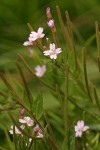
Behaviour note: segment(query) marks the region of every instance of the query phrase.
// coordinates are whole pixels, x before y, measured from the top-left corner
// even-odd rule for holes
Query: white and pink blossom
[[[82,120],[80,121],[78,121],[76,126],[75,127],[75,137],[82,137],[83,132],[89,129],[89,126],[84,125],[84,121]]]
[[[43,32],[43,28],[41,27],[40,26],[37,32],[33,31],[31,33],[28,38],[28,41],[24,42],[23,45],[25,46],[29,46],[34,45],[34,41],[37,41],[35,40],[40,39],[44,37],[45,35]]]
[[[33,31],[31,33],[29,37],[29,41],[32,42],[37,41],[35,40],[40,39],[44,37],[45,35],[43,32],[43,28],[40,27],[37,32]]]
[[[19,119],[19,122],[23,124],[28,124],[26,125],[30,127],[34,125],[34,121],[29,117],[24,117],[23,119]]]
[[[51,60],[52,59],[57,59],[57,55],[62,52],[61,48],[57,48],[57,50],[54,43],[52,44],[50,44],[50,50],[47,50],[43,52],[45,56],[49,56]]]
[[[11,130],[9,130],[10,134],[13,134],[13,128],[15,128],[15,134],[23,134],[21,132],[16,126],[12,125],[11,128]],[[23,125],[21,125],[20,128],[23,129],[26,127]]]
[[[35,67],[35,75],[38,77],[42,77],[46,71],[46,65],[40,66],[39,65]]]

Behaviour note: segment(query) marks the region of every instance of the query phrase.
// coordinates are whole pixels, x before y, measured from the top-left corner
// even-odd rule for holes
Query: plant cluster
[[[38,28],[37,32],[35,32],[30,24],[28,24],[31,33],[29,34],[28,41],[24,42],[23,44],[27,49],[28,47],[30,59],[33,59],[34,69],[32,69],[28,63],[22,55],[18,53],[18,60],[16,64],[23,83],[23,88],[22,92],[24,96],[20,95],[13,87],[7,79],[5,74],[1,72],[0,76],[2,80],[7,87],[10,92],[10,101],[8,101],[9,105],[3,104],[0,110],[7,112],[13,124],[7,133],[9,140],[11,144],[8,149],[23,150],[88,150],[99,150],[100,148],[99,136],[100,126],[100,101],[97,91],[96,85],[89,79],[87,70],[86,57],[86,50],[84,46],[82,49],[82,53],[81,58],[79,54],[76,47],[72,30],[72,22],[71,22],[67,11],[65,12],[66,18],[66,25],[64,24],[59,7],[56,7],[57,11],[58,19],[60,23],[62,34],[60,35],[57,33],[56,24],[52,16],[50,8],[46,9],[47,20],[48,18],[47,24],[52,33],[53,39],[51,39],[45,35],[42,27]],[[36,78],[41,85],[46,87],[45,92],[46,93],[48,89],[50,93],[53,96],[55,101],[57,101],[57,105],[53,108],[48,110],[44,106],[43,94],[41,90],[37,90],[37,97],[35,98],[28,86],[25,76],[21,68],[21,64],[23,64],[31,75]],[[100,35],[98,23],[96,21],[96,33],[98,52],[98,72],[100,72]],[[63,44],[59,42],[59,35],[66,41]],[[5,92],[1,92],[0,94],[6,98]],[[47,101],[51,100],[49,97]],[[17,115],[13,112],[16,111]]]

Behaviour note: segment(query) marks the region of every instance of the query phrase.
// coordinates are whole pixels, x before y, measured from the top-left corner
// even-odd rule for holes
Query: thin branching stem
[[[66,18],[68,27],[69,35],[71,39],[71,41],[73,48],[75,60],[75,67],[77,71],[78,63],[77,56],[75,44],[74,38],[72,30],[71,23],[68,12],[66,10],[65,15],[66,13]]]
[[[95,85],[93,88],[94,92],[94,95],[97,106],[100,112],[100,104],[99,99],[97,93]]]
[[[55,139],[51,126],[48,118],[46,114],[45,115],[45,119],[47,123],[48,126],[49,134],[54,142],[57,149],[59,150],[56,139]]]
[[[69,37],[67,29],[65,27],[61,14],[59,7],[60,6],[56,6],[57,13],[60,24],[63,34],[65,41],[68,45],[68,49],[69,51],[72,50],[72,49]]]
[[[98,63],[99,73],[100,71],[100,57],[98,55]]]
[[[95,24],[96,30],[96,37],[97,43],[98,55],[100,58],[100,34],[98,22],[96,20]]]
[[[35,76],[35,74],[30,67],[22,56],[23,55],[19,54],[18,55],[19,58],[26,67],[30,73],[34,76]],[[55,89],[46,83],[41,79],[38,78],[38,80],[42,83],[44,83],[42,84],[49,88],[53,90],[55,90]]]
[[[64,119],[65,133],[65,137],[66,145],[66,149],[68,150],[68,133],[69,129],[68,122],[68,75],[69,77],[68,65],[66,65],[65,78],[65,92],[64,105]]]
[[[27,25],[31,32],[32,30],[33,32],[33,28],[30,23],[27,23]]]
[[[26,81],[24,77],[23,71],[22,71],[20,66],[17,62],[16,65],[22,78],[23,83],[26,91],[27,95],[30,105],[30,110],[32,106],[32,96],[28,88]]]
[[[85,82],[88,95],[89,98],[92,103],[92,98],[90,92],[88,81],[87,73],[86,62],[86,51],[84,47],[82,50],[82,59],[83,63],[84,75]]]

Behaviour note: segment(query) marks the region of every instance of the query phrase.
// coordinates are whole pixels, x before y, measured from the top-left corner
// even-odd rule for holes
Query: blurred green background
[[[95,21],[96,21],[100,22],[100,0],[47,0],[0,0],[0,69],[4,71],[4,70],[12,72],[15,72],[16,69],[15,64],[17,57],[17,53],[22,53],[22,54],[26,53],[26,49],[28,49],[23,46],[23,42],[27,40],[30,31],[27,25],[28,21],[32,26],[35,31],[36,29],[37,31],[38,27],[43,27],[47,36],[45,37],[51,36],[51,33],[47,25],[46,10],[47,7],[50,7],[52,12],[53,18],[54,18],[60,40],[61,41],[63,45],[63,39],[60,35],[59,33],[61,32],[59,27],[58,18],[56,12],[56,5],[60,5],[59,6],[61,10],[63,19],[66,25],[65,14],[65,10],[68,10],[71,20],[73,24],[73,29],[75,40],[77,47],[77,49],[81,51],[81,48],[85,45],[88,50],[87,54],[94,58],[95,60],[95,53],[97,53],[96,43],[95,36]],[[2,123],[0,124],[0,128],[3,129],[4,126],[7,126],[9,129],[9,123],[7,124],[5,120],[6,119],[6,115],[2,113],[0,119],[2,119]],[[89,70],[90,70],[91,78],[97,71],[97,67],[95,70],[95,65],[90,65]],[[5,89],[6,89],[0,80],[0,90]],[[37,79],[35,82],[29,83],[31,88],[32,86],[37,84]],[[37,89],[40,88],[40,84],[38,88],[38,86],[35,86],[34,93],[36,94]],[[48,98],[48,94],[47,93],[44,95],[46,100]],[[3,131],[1,130],[0,131],[0,136],[4,135]],[[11,77],[10,76],[10,81],[13,86],[15,85],[11,79]],[[38,90],[44,91],[46,90],[42,88]],[[52,103],[50,102],[49,101],[48,106]],[[16,79],[16,82],[16,86],[18,84]],[[18,86],[19,90],[20,92],[20,88]],[[28,74],[25,72],[24,70],[25,74]],[[14,76],[15,80],[16,76]],[[49,94],[49,98],[50,100],[50,96]],[[98,82],[98,80],[95,81]]]
[[[9,68],[11,67],[7,64],[14,62],[12,61],[15,60],[17,51],[21,51],[24,49],[23,44],[22,46],[23,42],[27,40],[28,35],[30,32],[27,26],[27,23],[30,22],[34,29],[37,30],[39,26],[41,26],[45,28],[45,32],[49,35],[50,31],[48,29],[46,21],[46,16],[45,11],[48,6],[50,7],[52,11],[53,17],[55,20],[56,25],[59,26],[58,24],[58,20],[56,12],[56,5],[59,5],[60,8],[62,13],[63,18],[66,24],[65,16],[64,14],[65,10],[68,10],[71,20],[72,21],[74,26],[73,27],[76,37],[76,39],[75,39],[78,44],[85,45],[87,40],[90,39],[94,39],[95,29],[95,22],[96,20],[100,21],[100,1],[98,0],[84,0],[86,1],[80,0],[0,0],[0,67],[5,67]],[[95,41],[96,40],[92,41],[95,42]]]
[[[81,54],[82,47],[85,46],[87,50],[87,53],[89,57],[93,58],[94,62],[96,60],[97,50],[96,46],[95,29],[95,21],[96,21],[100,22],[100,1],[98,0],[84,0],[86,1],[80,0],[0,0],[0,69],[4,71],[4,70],[12,72],[15,72],[16,68],[15,63],[17,59],[17,53],[21,53],[27,57],[27,50],[29,49],[23,46],[23,42],[27,40],[30,31],[27,25],[28,22],[32,25],[33,29],[37,31],[38,27],[43,27],[46,35],[45,38],[50,36],[51,37],[52,35],[47,25],[46,10],[47,6],[51,8],[52,15],[55,21],[59,38],[60,40],[60,44],[63,45],[64,40],[61,33],[61,29],[58,21],[58,17],[56,11],[56,5],[59,5],[65,25],[66,25],[65,10],[69,11],[70,18],[73,24],[72,24],[77,50]],[[93,65],[89,65],[89,69],[91,76],[92,78],[92,75],[94,79],[95,74],[97,71],[94,64]],[[31,65],[33,65],[33,63],[31,60]]]

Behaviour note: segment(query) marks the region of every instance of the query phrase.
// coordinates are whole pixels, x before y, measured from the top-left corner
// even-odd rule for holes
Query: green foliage
[[[94,21],[96,20],[100,21],[100,15],[99,1],[97,0],[90,1],[90,0],[75,2],[71,3],[66,1],[50,1],[50,2],[34,0],[34,6],[32,0],[26,1],[17,0],[12,2],[12,0],[6,1],[1,0],[0,10],[1,18],[0,23],[2,27],[0,29],[1,36],[0,37],[1,44],[0,45],[0,76],[2,80],[0,83],[0,113],[1,111],[0,120],[0,137],[2,137],[0,143],[0,149],[19,150],[70,150],[99,150],[100,148],[99,134],[100,128],[100,99],[98,94],[100,89],[99,83],[100,63],[100,34],[98,21],[96,24],[96,36],[94,30]],[[50,39],[49,43],[45,39],[36,41],[35,45],[29,48],[24,48],[21,46],[24,40],[27,40],[27,36],[30,32],[26,26],[27,21],[32,24],[34,31],[37,31],[38,26],[44,27],[45,37],[49,37]],[[52,44],[55,43],[57,48],[62,47],[62,53],[58,55],[57,60],[51,60],[43,55],[43,50],[49,49],[50,40]],[[75,125],[78,120],[84,120],[85,124],[89,126],[89,130],[83,134],[81,138],[75,138]],[[55,26],[51,30],[47,30],[47,22],[44,11],[47,6],[51,6],[52,16],[55,21]],[[43,65],[46,64],[47,70],[43,77],[36,76],[35,69],[36,65]],[[20,123],[18,119],[23,119],[27,114],[34,122],[31,128],[27,123]],[[9,134],[10,124],[13,123],[22,134],[17,134],[14,127],[13,132],[13,136]],[[33,49],[33,55],[29,54],[29,49]],[[34,131],[37,124],[39,127],[39,131]],[[98,54],[96,51],[96,46],[95,38],[97,41]],[[25,129],[21,129],[20,124],[25,125]],[[24,114],[20,114],[23,109],[25,110]],[[40,133],[43,137],[42,138],[38,137]],[[67,8],[68,12],[63,13]],[[5,13],[5,18],[1,15]],[[60,5],[55,8],[56,4]],[[17,61],[16,66],[15,68],[15,61]],[[50,19],[47,14],[47,19]],[[30,142],[30,138],[33,140]],[[69,15],[70,13],[71,21]],[[87,48],[82,48],[84,46]],[[61,10],[60,12],[59,6]],[[56,13],[58,17],[57,19]]]
[[[42,95],[38,95],[36,98],[36,99],[33,104],[32,108],[33,112],[38,120],[40,119],[43,114],[43,100]]]

